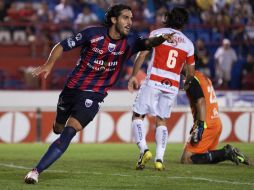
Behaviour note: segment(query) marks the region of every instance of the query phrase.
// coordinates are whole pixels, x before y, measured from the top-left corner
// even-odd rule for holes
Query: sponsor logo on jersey
[[[92,65],[91,63],[87,63],[87,66],[91,69],[98,71],[105,71],[105,67],[103,66],[98,66],[100,67]]]
[[[165,78],[165,80],[164,78],[161,82],[162,85],[164,85],[172,86],[172,83],[170,79]]]
[[[101,36],[96,38],[95,38],[90,41],[92,43],[94,43],[99,41],[105,38],[103,37],[105,36]]]
[[[172,46],[176,46],[180,43],[186,43],[184,38],[180,36],[173,36],[173,39]]]
[[[99,60],[95,59],[94,63],[97,64],[104,66],[114,67],[117,66],[118,62],[116,61],[111,62],[107,62],[103,60]]]
[[[104,51],[99,49],[95,47],[91,49],[93,50],[91,51],[97,52],[95,53],[103,54],[104,52]]]
[[[111,52],[111,54],[116,55],[120,55],[124,54],[124,51],[120,51],[118,52]]]
[[[96,64],[103,65],[104,65],[104,61],[102,60],[95,59],[94,63]]]
[[[156,87],[154,88],[158,88],[162,90],[171,91],[169,92],[174,93],[178,91],[178,88],[177,88],[173,86],[163,84],[155,82],[155,83],[149,85]]]
[[[85,101],[85,105],[87,108],[92,106],[93,102],[91,99],[86,99]]]
[[[77,41],[81,40],[82,38],[82,34],[80,33],[78,33],[75,38]]]
[[[116,61],[112,61],[114,62],[107,62],[107,64],[109,67],[113,67],[117,66],[118,62]]]
[[[108,48],[109,53],[110,52],[113,52],[116,46],[115,44],[109,43]]]
[[[219,117],[219,114],[217,109],[215,108],[212,110],[213,114],[212,116],[211,114],[211,119],[214,119]]]
[[[101,60],[97,60],[97,58],[94,62],[94,64],[88,63],[87,64],[88,67],[94,70],[99,71],[113,71],[115,70],[118,63],[117,61],[109,62],[108,62]]]
[[[67,41],[68,46],[71,48],[75,47],[76,43],[75,42],[72,38],[68,38]]]

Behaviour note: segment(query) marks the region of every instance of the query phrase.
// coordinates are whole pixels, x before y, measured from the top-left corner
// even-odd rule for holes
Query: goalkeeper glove
[[[190,143],[193,145],[197,144],[201,141],[203,132],[204,132],[205,127],[206,129],[205,124],[205,122],[203,121],[198,120],[196,121],[195,122],[190,132],[191,134],[191,139]]]

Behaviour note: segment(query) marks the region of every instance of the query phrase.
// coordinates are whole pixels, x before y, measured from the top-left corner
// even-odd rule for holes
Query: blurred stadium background
[[[131,4],[134,16],[133,28],[132,32],[146,37],[150,30],[160,27],[164,12],[175,6],[182,6],[187,8],[190,14],[189,23],[183,32],[195,43],[197,55],[197,68],[203,72],[211,78],[216,89],[222,118],[224,126],[221,141],[254,142],[254,121],[253,117],[254,93],[254,19],[253,11],[254,1],[246,0],[211,0],[207,1],[197,0],[137,0],[133,1],[123,0],[116,1],[112,0],[19,0],[0,0],[0,125],[0,142],[8,143],[29,142],[39,141],[44,142],[51,142],[55,137],[51,132],[51,124],[55,116],[54,113],[58,96],[66,78],[76,62],[79,54],[79,49],[64,54],[62,59],[58,62],[48,80],[34,78],[30,75],[33,68],[44,63],[53,45],[59,41],[73,34],[87,26],[102,23],[105,11],[112,3],[124,3]],[[99,114],[85,131],[73,141],[86,143],[103,142],[132,142],[130,123],[131,119],[131,108],[135,95],[126,91],[127,81],[132,69],[133,60],[129,60],[119,81],[105,101]],[[192,118],[188,108],[188,102],[183,91],[179,93],[174,111],[168,125],[170,132],[169,142],[185,142],[192,123]],[[230,71],[229,82],[225,81],[223,75],[219,74],[217,69],[218,61],[215,57],[215,53],[222,45],[223,39],[228,39],[237,59],[232,61],[232,69],[230,64],[224,64]],[[148,140],[154,142],[154,120],[148,116],[146,123],[148,129]],[[145,78],[146,64],[145,63],[138,75],[140,82]],[[229,56],[224,59],[228,60],[233,56]]]

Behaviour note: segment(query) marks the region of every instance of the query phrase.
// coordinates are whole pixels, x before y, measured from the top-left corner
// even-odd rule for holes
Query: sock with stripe
[[[137,144],[140,151],[140,153],[144,153],[145,150],[149,148],[148,147],[146,141],[146,130],[143,123],[143,120],[139,119],[136,119],[132,121],[132,128],[134,136],[135,143]]]
[[[59,138],[53,142],[50,146],[47,151],[41,159],[38,164],[35,168],[38,172],[39,173],[46,169],[52,164],[59,158],[60,158],[63,153],[65,152],[69,145],[72,139],[76,134],[76,130],[72,127],[66,126],[68,127],[65,127]]]
[[[166,148],[167,143],[168,139],[168,130],[166,126],[160,126],[156,127],[156,132],[155,136],[156,144],[156,154],[155,161],[157,160],[161,160],[163,163],[163,159]]]

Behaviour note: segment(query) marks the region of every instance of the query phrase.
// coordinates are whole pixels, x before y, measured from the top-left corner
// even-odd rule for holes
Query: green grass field
[[[153,190],[155,189],[160,190],[164,189],[179,190],[203,189],[206,190],[239,190],[254,190],[254,166],[249,166],[241,165],[237,166],[230,162],[226,162],[215,165],[181,165],[178,161],[180,157],[183,144],[168,144],[165,159],[166,170],[161,172],[153,170],[153,161],[150,161],[144,171],[136,171],[134,167],[138,157],[138,150],[135,144],[72,144],[62,158],[42,174],[39,179],[39,183],[35,185],[27,185],[22,181],[25,175],[37,162],[48,146],[47,144],[0,144],[0,190],[24,190],[28,189],[49,190],[104,189],[114,189],[118,190],[126,189]],[[254,155],[254,144],[233,144],[249,155],[253,161]],[[151,143],[150,148],[155,155],[155,146]],[[219,147],[223,146],[222,143]]]

